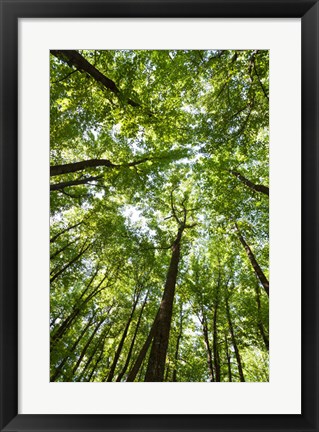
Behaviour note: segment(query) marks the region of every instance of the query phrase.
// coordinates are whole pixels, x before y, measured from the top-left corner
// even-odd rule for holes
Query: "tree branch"
[[[81,249],[80,253],[76,256],[68,263],[53,275],[50,279],[50,284],[59,276],[69,267],[79,259],[79,258],[93,245],[89,244],[87,246]]]
[[[66,182],[57,183],[53,184],[50,184],[50,191],[55,191],[62,190],[67,187],[84,184],[87,184],[91,182],[102,178],[102,176],[98,176],[94,177],[87,177],[83,179],[79,179],[73,180]]]
[[[173,189],[170,194],[171,207],[173,215],[172,215],[175,219],[177,221],[178,225],[181,225],[181,223],[176,213],[176,210],[174,205],[173,196],[174,189]]]
[[[242,182],[244,184],[251,189],[269,196],[269,187],[260,184],[256,184],[252,182],[248,179],[238,172],[233,170],[229,170],[229,172]]]
[[[253,65],[255,73],[255,74],[257,77],[259,83],[264,95],[269,102],[269,97],[263,84],[262,83],[257,70],[255,59],[255,54],[253,57]]]
[[[76,72],[78,72],[78,69],[76,69],[72,71],[65,76],[60,79],[56,80],[57,81],[52,81],[53,85],[54,84],[58,83],[64,80]]]
[[[54,177],[54,176],[76,172],[81,171],[88,168],[96,168],[100,167],[117,168],[130,167],[134,167],[145,162],[161,158],[146,157],[142,158],[142,159],[126,163],[120,164],[113,164],[110,160],[104,159],[91,159],[78,162],[71,163],[59,165],[50,166],[50,177]]]
[[[89,160],[85,160],[83,161],[59,165],[50,166],[50,175],[51,177],[63,174],[71,173],[84,170],[84,169],[89,168],[93,168],[100,167],[104,166],[112,168],[116,166],[116,165],[106,159],[91,159]]]
[[[74,228],[82,224],[83,222],[83,220],[79,222],[69,227],[68,227],[57,234],[50,239],[50,243],[52,243],[56,241],[58,237]]]
[[[98,82],[99,82],[106,88],[119,97],[120,95],[120,91],[115,82],[107,77],[103,74],[85,59],[78,51],[74,50],[51,50],[51,54],[63,61],[67,62],[67,65],[76,67],[78,70],[86,72]],[[134,107],[140,107],[140,104],[128,98],[127,101],[128,104]]]

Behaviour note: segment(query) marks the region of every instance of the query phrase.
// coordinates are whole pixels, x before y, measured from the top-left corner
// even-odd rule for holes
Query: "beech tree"
[[[268,50],[52,50],[50,58],[51,77],[50,160],[50,333],[51,381],[102,382],[164,381],[169,382],[257,382],[268,381],[269,341],[268,317],[269,285],[269,105]]]

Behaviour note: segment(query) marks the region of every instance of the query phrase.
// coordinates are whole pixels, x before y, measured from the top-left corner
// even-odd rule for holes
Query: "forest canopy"
[[[168,382],[264,382],[269,380],[269,328],[268,324],[269,276],[269,52],[263,50],[51,50],[50,61],[50,381],[99,382],[163,381]]]

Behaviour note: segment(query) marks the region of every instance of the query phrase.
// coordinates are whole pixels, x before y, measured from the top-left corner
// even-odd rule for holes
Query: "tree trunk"
[[[177,236],[172,247],[172,252],[170,264],[166,279],[164,291],[160,307],[159,313],[150,355],[145,377],[145,381],[163,381],[164,375],[166,357],[168,346],[172,316],[176,282],[178,271],[178,266],[180,258],[180,244],[183,231],[185,227],[183,225],[179,227]]]
[[[260,192],[268,196],[269,196],[269,187],[268,187],[264,185],[256,184],[252,182],[248,179],[238,172],[233,170],[230,170],[230,173],[234,175],[237,178],[246,186],[255,191]]]
[[[130,372],[129,373],[126,381],[129,382],[133,382],[135,379],[138,373],[145,358],[152,341],[155,333],[157,322],[159,315],[159,311],[158,311],[155,318],[146,340],[140,351],[136,360]]]
[[[169,377],[170,369],[169,364],[168,364],[165,371],[164,382],[168,382],[169,381]]]
[[[231,357],[229,351],[228,343],[227,338],[227,334],[225,334],[225,347],[227,362],[228,370],[228,374],[229,382],[232,382],[232,378],[231,363]]]
[[[89,282],[86,287],[83,291],[80,296],[77,300],[77,302],[81,301],[84,296],[87,292],[92,284],[100,269],[99,270],[99,265],[97,265],[96,269],[89,281]],[[106,274],[104,277],[98,285],[94,290],[100,287],[101,283],[103,283],[106,278]]]
[[[177,382],[177,365],[179,357],[179,349],[180,341],[182,336],[180,332],[179,335],[177,337],[175,352],[174,359],[174,367],[173,371],[172,380],[173,382]]]
[[[98,358],[102,357],[104,347],[106,338],[110,331],[111,327],[109,327],[101,336],[97,342],[86,363],[77,381],[81,381],[86,371],[90,365],[95,356],[96,353],[100,347],[102,345],[101,352]],[[96,367],[96,362],[93,368],[94,370]],[[90,376],[88,380],[86,381],[90,381],[91,373]]]
[[[221,380],[220,360],[218,342],[218,337],[217,324],[218,310],[219,304],[218,300],[215,304],[214,308],[213,321],[213,344],[214,362],[215,376],[216,382],[220,382]]]
[[[183,310],[183,305],[184,304],[180,303],[179,326],[179,331],[177,336],[175,352],[174,359],[174,367],[173,371],[172,380],[173,382],[177,382],[177,366],[179,358],[179,352],[180,342],[182,337],[183,331],[183,317],[184,319]]]
[[[144,300],[138,319],[134,333],[130,346],[125,363],[123,367],[116,380],[118,382],[120,382],[126,371],[130,362],[135,342],[138,332],[143,313],[148,297],[148,293],[147,293]]]
[[[269,282],[258,263],[248,244],[247,244],[240,231],[237,225],[238,224],[235,224],[238,234],[239,239],[242,244],[244,247],[247,255],[259,280],[263,286],[268,296],[269,296]]]
[[[180,326],[178,336],[177,336],[175,352],[174,359],[174,368],[173,372],[172,379],[173,382],[177,382],[177,366],[179,358],[179,349],[180,343],[182,336],[182,315],[181,317]]]
[[[143,377],[142,379],[142,377],[145,376],[145,368],[144,364],[145,358],[144,358],[141,365],[139,372],[138,378],[137,380],[138,382],[142,382]]]
[[[95,373],[97,368],[103,357],[104,348],[105,344],[105,341],[107,336],[105,336],[101,345],[101,347],[100,354],[95,363],[88,377],[87,381],[90,382],[94,373]]]
[[[262,320],[261,313],[261,308],[260,295],[258,283],[255,287],[256,295],[256,299],[258,312],[258,327],[267,351],[269,351],[269,339],[265,331]]]
[[[240,354],[238,349],[237,342],[236,340],[232,322],[231,317],[228,299],[226,295],[226,311],[229,328],[231,336],[232,344],[233,345],[236,357],[237,363],[240,379],[241,382],[245,382],[243,371]]]
[[[72,376],[74,377],[77,370],[81,363],[83,358],[86,353],[87,350],[95,335],[99,329],[106,318],[103,318],[98,324],[95,328],[90,337],[83,348],[81,354],[72,370]]]
[[[125,327],[119,344],[117,349],[107,378],[107,382],[111,382],[113,379],[116,367],[122,351],[125,340],[127,336],[128,331],[138,302],[139,296],[139,294],[134,302],[132,309],[129,317]]]
[[[203,332],[204,338],[207,354],[207,363],[210,376],[210,381],[213,382],[215,381],[215,376],[213,362],[213,357],[208,335],[208,331],[206,317],[203,316],[203,324],[202,322],[203,328]]]
[[[84,293],[87,291],[96,275],[96,272],[91,279],[88,285],[83,292],[80,297],[77,301],[72,311],[69,316],[65,319],[56,331],[52,334],[51,339],[51,352],[55,345],[62,336],[66,333],[80,313],[91,299],[95,296],[105,288],[100,289],[100,287],[106,278],[107,276],[104,277],[97,286],[93,290],[91,294],[89,294],[81,303],[80,301],[83,297]]]
[[[73,322],[77,317],[79,314],[81,309],[79,307],[75,306],[70,314],[62,323],[54,333],[52,334],[51,339],[50,350],[52,351],[54,347],[56,344],[68,330]]]

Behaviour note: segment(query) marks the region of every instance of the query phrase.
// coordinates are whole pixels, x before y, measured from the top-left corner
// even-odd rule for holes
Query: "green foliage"
[[[171,248],[178,230],[177,220],[187,211],[187,225],[181,243],[181,251],[164,381],[204,382],[212,380],[208,362],[210,345],[214,376],[219,363],[221,381],[240,381],[238,351],[246,381],[268,381],[268,298],[238,234],[246,241],[265,276],[269,277],[269,204],[267,195],[248,185],[233,173],[237,172],[252,184],[268,187],[269,133],[269,106],[268,51],[200,50],[130,50],[100,51],[84,50],[79,53],[103,75],[114,82],[119,90],[117,95],[84,70],[79,70],[61,58],[51,55],[51,93],[50,164],[54,166],[90,160],[109,160],[114,166],[97,166],[51,177],[51,185],[85,180],[85,183],[66,186],[51,192],[51,381],[106,381],[122,339],[123,343],[112,380],[125,381],[149,333],[160,304],[172,253]],[[135,381],[143,381],[147,366],[148,352]],[[207,323],[208,345],[202,330]]]

